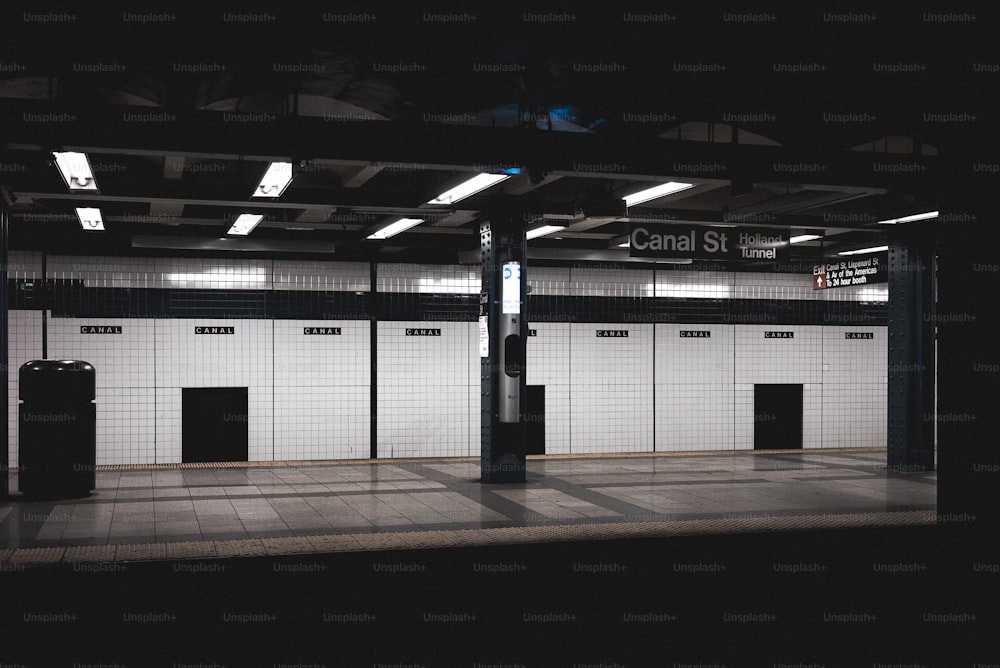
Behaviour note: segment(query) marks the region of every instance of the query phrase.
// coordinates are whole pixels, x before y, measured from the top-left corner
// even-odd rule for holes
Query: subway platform
[[[0,564],[14,567],[70,563],[108,563],[460,547],[829,528],[933,525],[936,511],[936,473],[899,473],[886,471],[884,449],[842,449],[529,457],[526,483],[481,485],[477,458],[319,462],[274,462],[98,467],[96,492],[82,499],[19,501],[16,495],[0,504]]]

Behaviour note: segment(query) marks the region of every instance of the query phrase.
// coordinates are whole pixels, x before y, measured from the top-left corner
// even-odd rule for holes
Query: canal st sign
[[[648,223],[631,223],[629,238],[630,257],[663,258],[682,258],[720,260],[738,260],[787,261],[789,257],[789,236],[787,231],[764,228],[734,227],[719,228]]]

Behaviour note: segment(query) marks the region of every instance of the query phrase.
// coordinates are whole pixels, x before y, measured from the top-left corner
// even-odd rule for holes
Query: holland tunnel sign
[[[631,223],[629,239],[630,257],[711,259],[718,260],[761,260],[785,261],[789,259],[789,236],[787,231],[765,228],[734,227],[730,228],[718,228],[694,226],[681,226],[653,223]]]

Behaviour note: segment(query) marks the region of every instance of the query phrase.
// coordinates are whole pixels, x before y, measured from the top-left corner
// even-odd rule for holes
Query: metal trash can
[[[31,360],[19,368],[19,445],[18,482],[20,491],[27,497],[48,498],[68,498],[88,495],[95,487],[96,439],[95,368],[87,362],[74,360]]]

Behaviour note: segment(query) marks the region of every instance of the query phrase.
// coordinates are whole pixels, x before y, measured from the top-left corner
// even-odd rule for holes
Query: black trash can
[[[34,360],[23,364],[19,370],[19,448],[18,477],[19,489],[25,497],[46,498],[68,498],[88,495],[95,487],[96,441],[95,368],[84,361]]]

